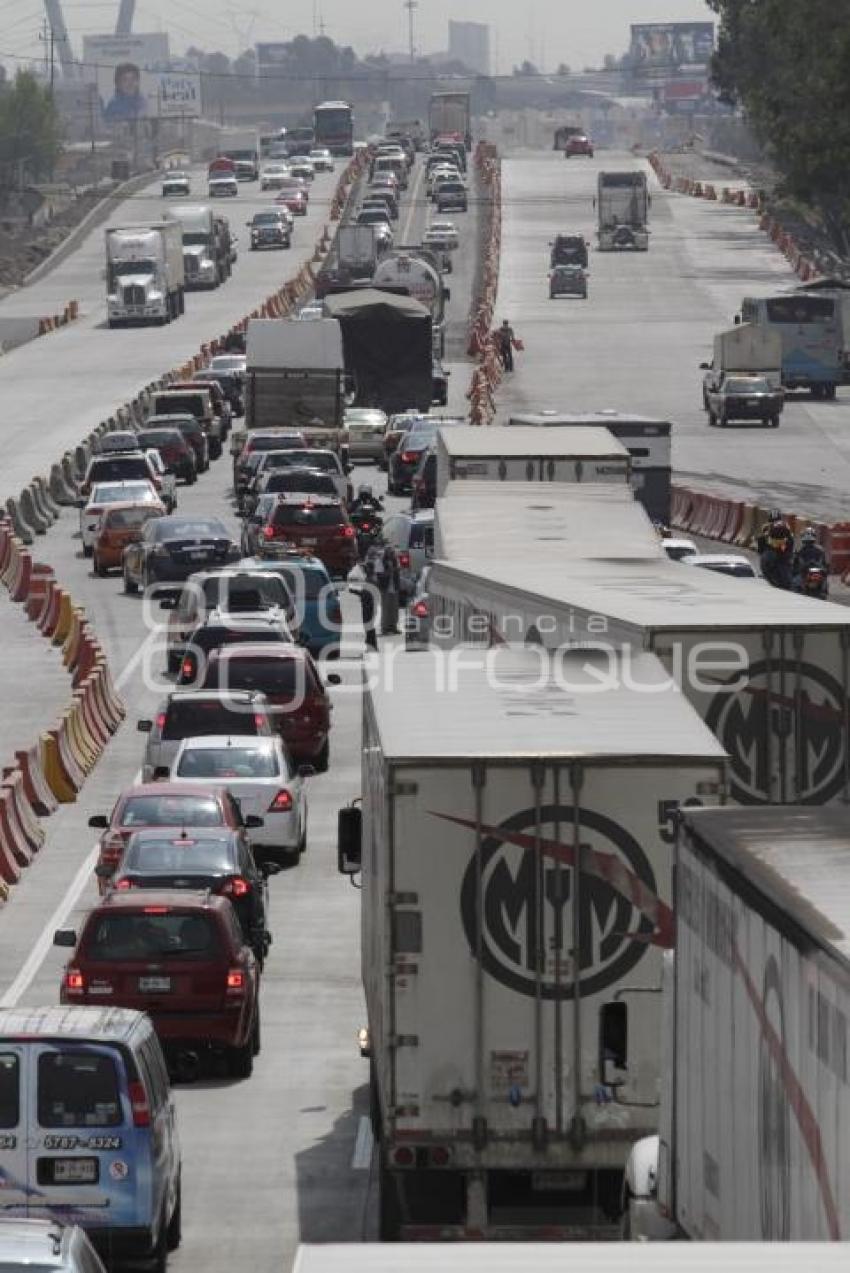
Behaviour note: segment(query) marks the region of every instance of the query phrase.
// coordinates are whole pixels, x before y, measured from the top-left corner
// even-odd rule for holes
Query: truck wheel
[[[831,400],[835,400],[837,387],[836,384],[830,383],[824,386],[823,394],[824,398]]]
[[[770,418],[769,423],[770,427],[775,428],[779,428],[780,419],[778,415],[776,415]]]
[[[710,427],[716,427],[717,423],[717,417],[713,411],[709,407],[708,422]]]

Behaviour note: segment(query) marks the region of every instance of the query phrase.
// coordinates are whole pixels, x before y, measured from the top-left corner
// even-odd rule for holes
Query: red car
[[[299,181],[288,181],[284,183],[275,199],[275,203],[284,205],[294,215],[307,216],[309,196],[306,186]]]
[[[54,939],[57,945],[75,948],[61,980],[60,1003],[131,1008],[149,1014],[165,1051],[178,1074],[196,1077],[199,1047],[226,1054],[232,1076],[248,1078],[260,1046],[259,973],[256,957],[246,941],[230,899],[207,892],[192,893],[182,890],[112,892],[90,911],[79,936],[72,930],[59,930]]]
[[[262,690],[270,704],[270,713],[295,763],[311,763],[319,773],[327,770],[329,761],[329,739],[332,705],[313,658],[304,647],[264,644],[245,643],[217,649],[210,653],[205,671],[204,689],[220,688]],[[338,684],[340,677],[329,673],[328,684]]]
[[[302,495],[282,493],[274,510],[263,527],[262,533],[265,544],[280,541],[311,553],[323,562],[331,576],[344,577],[356,564],[358,557],[356,531],[339,499],[330,496],[312,495],[306,498]]]
[[[109,880],[120,863],[127,842],[136,831],[150,829],[181,829],[223,827],[243,834],[252,821],[243,819],[239,806],[226,789],[212,789],[207,785],[190,786],[184,783],[153,782],[128,788],[119,797],[110,816],[94,815],[89,818],[89,827],[104,830],[100,840],[98,861],[95,871],[101,893],[107,891]]]
[[[565,158],[569,158],[573,156],[584,156],[592,158],[594,155],[593,145],[590,139],[584,134],[574,134],[568,138],[564,151]]]

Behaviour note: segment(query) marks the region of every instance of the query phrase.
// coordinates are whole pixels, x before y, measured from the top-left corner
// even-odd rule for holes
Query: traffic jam
[[[144,421],[104,432],[81,477],[72,514],[79,568],[156,653],[131,672],[153,708],[128,720],[138,772],[86,819],[96,839],[84,912],[64,911],[49,936],[63,963],[55,1001],[47,1007],[0,1006],[0,1215],[57,1221],[55,1242],[79,1244],[61,1267],[88,1272],[142,1262],[161,1273],[180,1246],[194,1169],[180,1144],[183,1096],[210,1121],[256,1083],[261,1058],[286,1081],[266,986],[272,960],[293,960],[293,935],[271,918],[321,860],[338,891],[354,884],[363,997],[356,1007],[364,1100],[353,1154],[366,1162],[370,1220],[348,1240],[459,1245],[500,1242],[830,1239],[850,1231],[846,1135],[848,980],[843,880],[850,861],[850,677],[848,609],[827,598],[828,564],[806,528],[799,545],[778,508],[752,529],[760,563],[673,532],[675,428],[670,420],[624,411],[499,410],[492,428],[473,427],[448,387],[450,283],[477,248],[477,188],[467,93],[435,93],[426,131],[390,127],[373,142],[314,288],[290,317],[253,317],[188,376],[150,390]],[[247,222],[250,252],[292,249],[316,174],[333,174],[336,156],[307,128],[260,146],[235,144],[209,164],[204,205],[191,204],[196,173],[170,168],[161,181],[163,220],[145,230],[106,228],[108,327],[170,322],[184,313],[186,288],[217,289],[235,267],[237,239],[212,202],[254,185],[270,202]],[[704,404],[712,427],[743,415],[775,428],[785,401],[777,313],[749,301],[704,368]],[[588,300],[591,253],[616,253],[625,272],[650,248],[650,178],[642,165],[613,169],[598,173],[596,244],[569,224],[549,244],[548,297]],[[522,377],[522,342],[507,322],[488,336],[502,376]],[[591,138],[562,129],[565,158],[595,160]],[[323,109],[352,140],[351,108],[331,101]],[[341,800],[320,785],[352,762]],[[341,717],[355,685],[358,720],[343,734]],[[296,1269],[339,1268],[303,1251]]]

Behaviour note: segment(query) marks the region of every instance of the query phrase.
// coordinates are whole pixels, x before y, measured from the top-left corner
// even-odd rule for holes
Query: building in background
[[[478,73],[485,76],[490,74],[490,26],[475,22],[449,20],[449,57],[462,63]]]

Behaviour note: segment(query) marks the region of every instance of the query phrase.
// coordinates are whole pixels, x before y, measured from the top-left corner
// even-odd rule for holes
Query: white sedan
[[[439,236],[444,242],[447,250],[456,250],[459,246],[459,231],[456,224],[452,220],[436,219],[431,221],[427,235]]]
[[[735,578],[758,579],[757,571],[750,560],[742,554],[722,553],[705,554],[697,553],[688,555],[681,559],[686,565],[709,570]]]
[[[309,158],[313,165],[315,172],[332,172],[336,169],[333,157],[328,149],[316,148],[310,151]]]
[[[281,163],[269,163],[262,168],[260,174],[260,190],[280,189],[283,183],[290,175],[290,170],[287,164]]]
[[[169,781],[175,783],[208,784],[212,787],[225,787],[239,803],[243,817],[253,815],[263,819],[263,825],[250,830],[251,845],[271,856],[298,857],[306,848],[308,810],[304,779],[315,771],[311,765],[294,766],[279,736],[212,735],[184,739],[171,766]]]
[[[109,504],[116,503],[150,504],[165,507],[160,495],[156,492],[151,482],[143,480],[129,480],[95,483],[88,500],[80,509],[80,532],[85,556],[91,556],[102,513]]]

